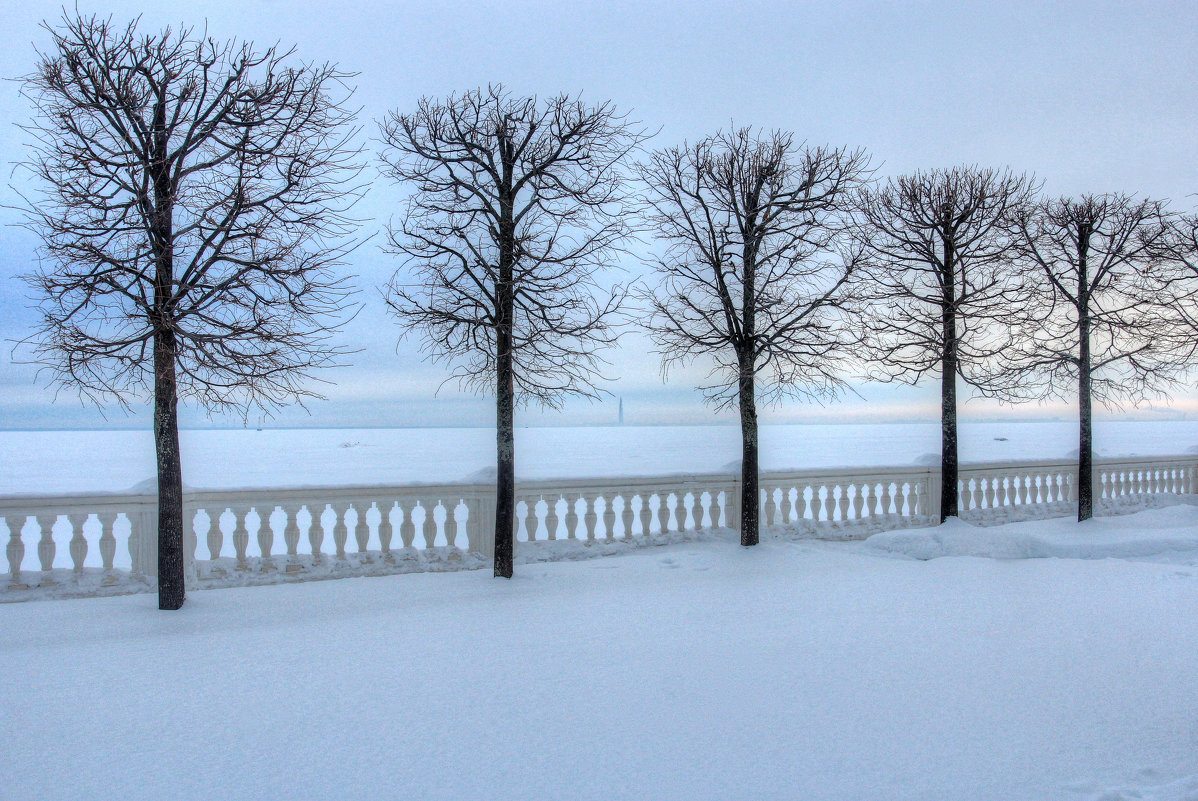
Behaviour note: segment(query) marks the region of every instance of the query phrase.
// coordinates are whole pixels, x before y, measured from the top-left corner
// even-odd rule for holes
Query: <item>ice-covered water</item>
[[[182,433],[184,483],[194,488],[433,483],[462,481],[494,464],[494,430],[481,428],[404,428],[400,429],[287,429],[189,430]],[[731,469],[740,455],[739,428],[724,426],[615,426],[520,428],[517,433],[517,473],[524,479],[717,472]],[[0,494],[111,491],[124,490],[155,475],[153,445],[150,431],[44,431],[36,432],[0,432]],[[769,425],[761,427],[761,469],[922,464],[939,451],[939,425],[932,423],[830,425]],[[1076,422],[1007,422],[964,422],[960,432],[960,451],[963,462],[1059,458],[1077,454]],[[1179,454],[1198,451],[1198,421],[1096,423],[1095,449],[1098,456]]]

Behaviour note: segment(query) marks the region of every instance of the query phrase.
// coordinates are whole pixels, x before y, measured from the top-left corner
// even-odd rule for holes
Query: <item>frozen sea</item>
[[[459,482],[494,464],[494,429],[481,428],[397,428],[393,429],[278,429],[188,430],[181,432],[184,482],[191,489],[320,485],[374,485]],[[524,479],[662,475],[729,471],[740,457],[739,428],[730,425],[692,426],[604,426],[520,428],[517,432],[517,474]],[[155,472],[152,436],[149,431],[0,431],[0,494],[121,491],[152,478]],[[764,425],[760,433],[762,470],[820,467],[903,465],[923,463],[939,451],[939,424],[933,423],[823,425]],[[1077,424],[1071,421],[1039,422],[964,422],[959,433],[962,462],[1064,458],[1077,454]],[[1198,453],[1198,421],[1138,422],[1096,422],[1094,446],[1099,457]]]

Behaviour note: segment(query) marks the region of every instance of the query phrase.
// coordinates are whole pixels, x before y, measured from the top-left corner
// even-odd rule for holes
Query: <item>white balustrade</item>
[[[185,555],[189,583],[211,586],[420,569],[425,559],[460,558],[463,539],[467,551],[485,557],[493,549],[494,485],[456,485],[185,492]],[[0,598],[18,600],[29,586],[56,587],[56,593],[85,595],[144,589],[156,574],[156,499],[151,495],[0,496],[0,537],[6,537],[7,581],[0,581]],[[739,526],[740,477],[726,474],[665,477],[520,482],[514,520],[521,548],[545,541],[573,540],[585,543],[653,538],[720,526]],[[821,526],[872,520],[870,530],[922,522],[939,514],[939,472],[923,466],[867,469],[766,472],[760,476],[761,521],[766,525],[799,524]],[[1076,463],[1058,461],[963,465],[958,476],[960,512],[1077,502]],[[1094,500],[1198,491],[1198,458],[1187,456],[1098,461],[1094,466]],[[325,551],[326,532],[331,534],[332,554]]]

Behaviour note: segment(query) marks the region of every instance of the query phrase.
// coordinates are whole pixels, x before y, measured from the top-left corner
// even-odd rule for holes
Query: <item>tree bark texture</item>
[[[513,574],[515,503],[514,408],[515,404],[513,339],[515,304],[514,269],[516,254],[514,213],[515,197],[512,184],[513,168],[511,152],[506,141],[501,145],[502,175],[499,196],[499,266],[496,293],[497,314],[496,339],[497,468],[494,577],[511,578]]]
[[[739,401],[742,435],[742,464],[740,542],[742,546],[753,546],[759,543],[759,484],[758,423],[755,394],[755,376],[750,365],[742,368],[739,390]]]
[[[1089,227],[1083,224],[1079,230],[1078,247],[1078,327],[1079,341],[1078,364],[1079,445],[1078,466],[1078,522],[1087,520],[1093,517],[1092,422],[1091,352],[1090,333],[1088,257],[1090,233]]]
[[[945,237],[945,256],[943,277],[942,326],[943,348],[941,370],[941,413],[942,433],[940,523],[958,515],[958,467],[957,414],[956,382],[958,367],[956,318],[955,271],[951,238]]]
[[[173,332],[163,329],[154,338],[155,388],[154,424],[158,486],[158,574],[159,606],[160,610],[177,610],[183,605],[185,598],[185,583],[183,533],[184,528],[181,465],[177,419],[177,396],[174,354],[175,346]]]

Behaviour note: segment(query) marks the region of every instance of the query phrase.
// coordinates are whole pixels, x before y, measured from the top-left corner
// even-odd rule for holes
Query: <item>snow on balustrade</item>
[[[494,486],[486,484],[185,492],[185,553],[189,585],[195,588],[486,566],[493,549]],[[151,589],[156,575],[156,497],[147,493],[0,497],[0,537],[6,537],[7,580],[0,578],[0,600],[113,594]],[[714,474],[669,477],[520,482],[514,519],[517,539],[526,548],[552,541],[574,541],[579,546],[627,540],[650,543],[704,529],[738,526],[739,475]],[[765,526],[802,523],[814,536],[863,536],[867,531],[921,523],[939,514],[939,473],[928,467],[773,472],[761,474],[761,520]],[[1077,502],[1076,465],[1058,461],[967,465],[959,476],[960,512],[1038,507],[1060,513],[1060,505]],[[1198,488],[1198,460],[1192,456],[1104,460],[1094,466],[1095,501],[1165,493],[1194,493]],[[864,521],[866,528],[842,528],[851,521]]]

